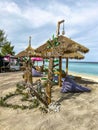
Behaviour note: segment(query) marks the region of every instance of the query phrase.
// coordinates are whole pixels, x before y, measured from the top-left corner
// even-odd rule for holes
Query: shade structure
[[[60,57],[64,58],[77,59],[84,59],[83,53],[82,55],[80,52],[75,52],[69,53],[71,52],[67,52],[61,55],[63,56]],[[48,59],[49,57],[58,58],[59,58],[59,55],[54,54],[50,52],[45,52],[47,53],[42,54],[43,57]]]
[[[67,53],[77,52],[78,51],[79,52],[86,53],[90,50],[89,49],[82,45],[74,41],[67,37],[61,35],[59,36],[58,36],[57,40],[58,38],[58,43],[61,43],[53,48],[48,48],[49,44],[47,40],[46,43],[42,45],[36,49],[36,53],[37,52],[43,53],[42,54],[44,57],[45,53],[48,53],[46,52],[51,53],[56,56],[57,55],[58,56],[62,56],[62,54]],[[50,41],[53,45],[53,40],[51,40]]]
[[[29,43],[28,47],[24,50],[18,53],[15,57],[32,57],[39,56],[40,58],[41,54],[42,53],[38,53],[34,51],[36,50],[31,47],[31,37],[29,37]]]
[[[50,40],[51,45],[53,46],[49,48],[48,45],[49,47],[49,40],[47,41],[45,41],[47,42],[36,49],[36,52],[38,52],[42,53],[42,56],[46,58],[51,58],[51,57],[55,58],[59,58],[60,63],[59,64],[59,69],[61,70],[62,65],[61,58],[66,58],[66,73],[68,73],[68,60],[69,58],[74,59],[82,59],[85,57],[80,53],[86,53],[90,50],[89,49],[82,45],[76,42],[65,36],[60,35],[60,36],[57,37],[57,45],[54,46],[54,41],[52,40]],[[61,75],[62,72],[60,72],[60,78],[59,78],[60,80],[58,80],[61,82]],[[61,83],[60,84],[61,87]]]

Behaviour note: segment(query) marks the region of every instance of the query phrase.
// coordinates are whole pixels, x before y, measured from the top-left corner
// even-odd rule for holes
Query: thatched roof
[[[58,42],[61,43],[57,46],[54,47],[56,48],[50,48],[50,49],[46,47],[49,45],[48,40],[47,42],[36,49],[36,52],[42,52],[46,53],[47,51],[51,51],[51,49],[54,53],[57,52],[61,55],[65,53],[77,52],[78,51],[79,52],[86,53],[90,50],[89,49],[82,45],[72,40],[71,39],[61,35],[62,36],[58,36]],[[51,40],[52,45],[53,44],[53,40]]]
[[[34,56],[39,56],[40,58],[41,54],[42,53],[38,53],[34,51],[36,50],[31,47],[31,37],[29,37],[29,43],[28,47],[24,50],[20,52],[16,55],[16,57],[20,57],[29,56],[36,57]]]
[[[30,52],[23,50],[25,51],[22,51],[15,56],[16,57],[26,57],[28,56],[33,57],[37,57],[35,56],[40,57],[41,57],[41,54],[40,53],[36,53],[35,51],[28,53]]]
[[[64,53],[66,54],[62,55],[62,58],[66,58],[75,59],[84,59],[84,56],[78,52],[75,52],[71,53]]]
[[[84,59],[84,56],[79,52],[74,52],[70,53],[64,53],[62,56],[62,58],[77,59]],[[43,56],[45,58],[53,57],[54,58],[59,58],[59,55],[55,54],[50,53],[52,52],[46,52],[48,53],[44,53]]]

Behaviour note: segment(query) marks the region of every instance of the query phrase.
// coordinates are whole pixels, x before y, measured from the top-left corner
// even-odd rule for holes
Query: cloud
[[[65,28],[66,36],[67,36],[86,46],[90,48],[95,48],[95,43],[97,43],[98,41],[97,39],[98,31],[97,25],[98,21],[98,1],[94,2],[86,0],[85,1],[81,0],[75,0],[77,1],[72,0],[68,0],[64,1],[65,0],[58,1],[60,0],[45,1],[43,0],[43,2],[37,1],[28,0],[24,1],[10,0],[3,0],[5,1],[0,1],[0,29],[4,29],[5,31],[8,35],[9,40],[15,45],[16,52],[18,52],[27,45],[29,36],[32,35],[32,40],[34,48],[35,47],[37,47],[43,43],[50,37],[51,37],[54,32],[55,35],[57,22],[62,19],[65,19]]]

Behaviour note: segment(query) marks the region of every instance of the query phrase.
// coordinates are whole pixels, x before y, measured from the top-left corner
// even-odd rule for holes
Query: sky
[[[90,49],[89,53],[85,54],[85,59],[82,61],[93,61],[98,62],[98,0],[0,0],[0,29],[4,30],[4,31],[7,36],[8,41],[11,41],[12,45],[14,45],[14,49],[16,53],[16,54],[21,51],[25,49],[28,45],[28,40],[30,35],[32,38],[32,43],[31,43],[33,48],[36,48],[45,43],[48,39],[53,37],[52,36],[53,34],[56,35],[56,32],[57,22],[63,19],[65,20],[65,25],[64,23],[65,31],[65,36],[66,36],[79,43]],[[61,25],[61,30],[59,31],[62,31],[62,27]]]

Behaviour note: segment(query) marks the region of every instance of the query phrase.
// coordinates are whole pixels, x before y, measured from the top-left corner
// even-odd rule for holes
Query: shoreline
[[[69,75],[70,74],[74,76],[79,76],[86,79],[93,81],[98,82],[98,76],[90,75],[82,73],[80,73],[69,71]]]

